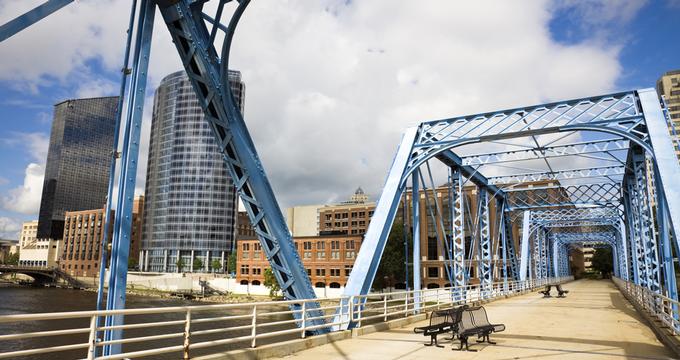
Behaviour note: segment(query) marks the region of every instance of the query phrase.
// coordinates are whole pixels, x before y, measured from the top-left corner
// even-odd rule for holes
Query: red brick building
[[[322,287],[339,288],[345,286],[361,244],[362,236],[352,235],[322,235],[324,236],[302,237],[294,238],[295,246],[314,287]],[[237,258],[236,279],[242,284],[263,285],[265,269],[270,267],[258,240],[239,240],[237,248]]]
[[[99,273],[101,243],[104,236],[105,210],[101,209],[66,212],[63,239],[64,243],[58,265],[62,269],[73,276],[92,277],[97,277]],[[135,199],[133,207],[133,219],[129,259],[131,265],[138,264],[139,252],[141,240],[141,231],[144,202],[144,196]],[[115,218],[112,211],[112,220]],[[109,235],[109,241],[113,240]]]

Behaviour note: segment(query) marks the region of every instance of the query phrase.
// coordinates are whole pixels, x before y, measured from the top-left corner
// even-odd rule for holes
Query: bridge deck
[[[506,323],[507,331],[491,336],[499,345],[482,344],[473,346],[480,352],[460,352],[451,350],[451,343],[445,340],[441,341],[445,348],[426,347],[421,344],[426,340],[424,336],[412,332],[413,326],[370,334],[317,347],[288,356],[316,360],[331,359],[421,359],[425,358],[486,359],[548,358],[553,359],[604,359],[615,358],[664,359],[674,358],[672,353],[661,344],[628,302],[610,281],[580,280],[564,285],[570,292],[566,298],[554,298],[544,299],[536,293],[493,302],[486,305],[491,322]]]

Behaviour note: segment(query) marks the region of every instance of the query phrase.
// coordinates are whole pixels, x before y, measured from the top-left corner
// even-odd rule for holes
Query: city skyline
[[[677,33],[678,2],[592,2],[579,3],[555,2],[493,6],[490,10],[481,5],[439,5],[442,15],[422,28],[399,29],[395,24],[403,22],[416,23],[433,15],[409,3],[384,16],[390,4],[378,2],[371,4],[325,2],[309,6],[297,2],[265,6],[254,4],[243,22],[244,32],[237,38],[234,65],[242,70],[250,89],[246,117],[282,208],[300,204],[336,202],[360,183],[375,199],[402,129],[423,120],[567,97],[586,96],[601,92],[652,86],[665,71],[677,69],[678,48],[671,46],[673,37],[658,36]],[[84,39],[74,38],[66,43],[58,28],[66,21],[85,35],[98,5],[84,2],[57,16],[51,17],[2,44],[8,55],[0,65],[0,96],[4,97],[0,110],[9,120],[0,135],[5,172],[0,175],[0,237],[14,236],[21,222],[36,217],[45,160],[45,142],[49,132],[52,104],[75,95],[115,95],[122,48],[86,43],[90,53],[59,52],[49,64],[17,44],[39,37],[56,37],[53,46],[69,49],[83,45]],[[149,88],[156,87],[161,77],[181,67],[164,32],[159,32],[154,40]],[[113,18],[91,37],[102,44],[123,43],[124,23],[114,20],[128,10],[121,1],[108,4]],[[0,21],[20,13],[25,5],[1,4]],[[486,21],[476,24],[464,20],[471,14],[479,14],[483,9]],[[144,167],[138,173],[138,195],[143,192]],[[277,57],[270,57],[261,49],[276,45]],[[369,132],[378,136],[371,144],[363,140],[362,134]],[[504,63],[491,65],[484,60],[504,56]],[[146,141],[150,124],[150,106],[146,106]],[[316,49],[313,54],[300,48],[297,43]],[[146,152],[141,153],[139,162],[145,162]]]

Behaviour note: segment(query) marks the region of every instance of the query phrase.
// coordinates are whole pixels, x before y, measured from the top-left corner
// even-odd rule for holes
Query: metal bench
[[[457,333],[460,343],[459,349],[453,349],[461,351],[464,345],[466,351],[478,351],[469,349],[468,337],[476,335],[478,337],[477,342],[482,342],[486,341],[490,344],[495,344],[495,342],[490,341],[490,334],[494,332],[500,332],[505,330],[505,325],[501,324],[491,324],[488,320],[487,313],[483,307],[466,308],[462,311]]]
[[[425,343],[424,346],[430,346],[434,345],[437,347],[444,347],[437,343],[437,335],[448,332],[452,331],[453,324],[451,320],[449,310],[438,310],[430,313],[430,322],[428,326],[418,327],[414,328],[414,333],[421,333],[425,336],[430,336],[431,338],[429,344]]]
[[[544,296],[542,297],[547,298],[551,297],[550,293],[552,286],[553,285],[546,285],[546,287],[543,291],[539,291],[539,293],[543,294]]]
[[[560,284],[558,284],[557,283],[556,288],[558,292],[558,297],[562,298],[566,296],[563,295],[569,293],[569,291],[568,290],[564,290],[562,289]]]

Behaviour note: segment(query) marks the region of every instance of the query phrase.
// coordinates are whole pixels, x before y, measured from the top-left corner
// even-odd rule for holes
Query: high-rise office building
[[[680,136],[680,70],[668,71],[658,79],[656,86],[657,93],[664,98],[673,127],[671,130],[676,136]],[[676,148],[676,153],[680,158],[680,149]]]
[[[96,98],[67,100],[55,105],[39,214],[37,239],[61,239],[63,232],[65,211],[75,211],[102,207],[105,203],[108,183],[118,97],[102,97]]]
[[[215,259],[220,261],[223,268],[234,239],[237,200],[236,191],[221,153],[189,80],[183,70],[164,77],[155,94],[146,184],[144,218],[140,264],[143,271],[175,272],[180,258],[183,271],[208,271]],[[230,71],[228,77],[241,112],[244,105],[244,85],[241,81],[240,72]]]

